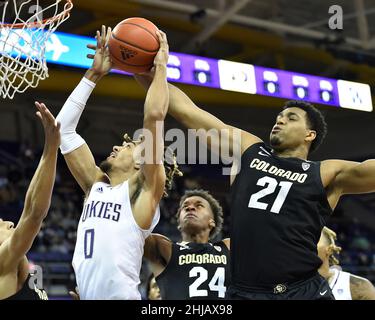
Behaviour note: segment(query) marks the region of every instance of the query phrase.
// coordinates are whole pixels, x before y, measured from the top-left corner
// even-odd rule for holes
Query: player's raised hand
[[[35,105],[38,110],[36,114],[41,121],[43,125],[45,136],[45,147],[51,150],[56,151],[60,145],[60,123],[56,121],[56,119],[45,105],[44,103],[35,102]]]
[[[155,32],[156,33],[158,37],[160,45],[159,51],[158,52],[156,56],[155,55],[154,64],[155,66],[160,65],[167,65],[169,56],[169,47],[166,34],[163,31],[159,30]]]
[[[158,37],[160,45],[159,51],[158,52],[154,59],[154,67],[152,67],[149,71],[137,74],[134,74],[134,77],[137,82],[147,90],[151,84],[155,75],[155,66],[160,65],[166,66],[168,62],[169,56],[169,47],[166,34],[159,30],[156,33]]]
[[[91,70],[97,74],[102,76],[108,74],[112,67],[112,62],[110,54],[108,45],[110,37],[112,32],[111,27],[106,28],[103,24],[101,32],[98,29],[96,36],[97,41],[96,45],[88,44],[87,47],[92,50],[95,50],[95,54],[88,54],[87,57],[94,60],[92,65]]]

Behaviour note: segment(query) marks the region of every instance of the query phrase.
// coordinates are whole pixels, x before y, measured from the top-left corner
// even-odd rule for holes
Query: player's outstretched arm
[[[373,285],[368,279],[356,276],[351,274],[350,277],[350,289],[353,301],[354,300],[375,300],[375,289]]]
[[[346,194],[354,194],[375,192],[375,159],[371,159],[360,163],[355,162],[351,162],[339,160],[336,161],[336,167],[341,169],[333,181],[332,185],[341,195]]]
[[[245,151],[248,147],[257,142],[261,142],[261,139],[254,135],[234,127],[227,124],[208,112],[200,108],[181,90],[172,84],[168,84],[170,96],[168,113],[187,128],[197,130],[202,129],[206,131],[206,132],[212,129],[219,133],[219,138],[222,139],[228,134],[230,151],[232,153],[234,144],[240,143],[241,152]],[[153,72],[151,72],[134,76],[138,83],[147,89],[153,77]],[[210,135],[207,140],[209,148],[213,148],[217,149],[220,144],[220,139],[219,141]]]
[[[88,99],[99,80],[111,70],[112,64],[108,48],[108,43],[111,33],[111,28],[106,29],[106,27],[102,25],[102,32],[97,31],[96,37],[97,41],[97,45],[88,45],[88,48],[95,50],[95,54],[88,54],[89,58],[93,59],[92,67],[87,71],[84,77],[65,103],[57,118],[61,123],[61,151],[71,172],[82,189],[86,194],[90,189],[100,171],[96,166],[94,158],[88,146],[82,137],[75,131]]]
[[[162,235],[158,234],[152,234],[146,238],[144,248],[144,256],[150,264],[151,270],[153,272],[154,276],[158,276],[165,268],[169,262],[171,257],[172,251],[172,243],[170,239]]]
[[[157,33],[160,43],[160,48],[154,60],[155,74],[154,78],[148,90],[144,106],[144,122],[143,120],[144,136],[143,144],[144,150],[144,162],[141,169],[142,176],[141,191],[139,196],[133,205],[133,211],[135,219],[142,229],[149,229],[151,225],[155,211],[163,195],[165,186],[166,178],[163,162],[164,146],[164,139],[163,135],[164,125],[164,120],[167,112],[169,101],[169,94],[167,84],[167,64],[169,52],[168,43],[165,33],[158,31]]]
[[[197,130],[201,129],[208,131],[214,128],[219,134],[220,140],[224,138],[226,133],[227,131],[229,135],[229,140],[230,152],[232,152],[234,144],[240,143],[241,153],[253,144],[261,141],[261,139],[254,135],[234,127],[227,124],[208,112],[200,108],[180,89],[173,85],[169,84],[170,100],[169,110],[168,111],[171,116],[188,128]],[[209,139],[208,139],[208,147],[211,149],[214,145],[217,149],[217,145],[221,142]]]
[[[53,116],[45,105],[37,102],[35,104],[38,110],[37,115],[43,125],[45,137],[45,141],[43,153],[41,159],[27,191],[23,211],[18,224],[10,238],[2,245],[1,254],[1,264],[3,268],[9,270],[15,267],[31,247],[33,242],[41,227],[43,220],[46,216],[50,206],[53,187],[55,179],[58,147],[60,143],[60,125]]]

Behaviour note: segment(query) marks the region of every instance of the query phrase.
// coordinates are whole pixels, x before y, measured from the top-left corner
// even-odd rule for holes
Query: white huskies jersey
[[[72,263],[75,272],[79,293],[82,300],[106,299],[119,300],[140,300],[141,296],[138,290],[140,272],[144,250],[144,242],[158,222],[160,215],[158,206],[150,229],[144,230],[139,227],[133,216],[129,196],[128,181],[113,187],[109,183],[97,182],[92,186],[89,196],[85,202],[83,210],[78,227],[76,244]]]
[[[336,300],[352,300],[351,292],[350,287],[350,273],[339,270],[335,268],[329,268],[331,269],[329,270],[334,272],[334,276],[329,280],[330,287],[334,296]]]

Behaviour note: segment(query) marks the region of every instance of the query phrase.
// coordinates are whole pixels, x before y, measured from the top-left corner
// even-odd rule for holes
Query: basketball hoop
[[[29,0],[8,0],[0,2],[0,96],[4,98],[8,98],[12,99],[16,93],[21,93],[25,91],[30,87],[36,88],[41,80],[48,78],[48,69],[45,56],[46,50],[46,44],[52,34],[57,28],[62,23],[69,18],[71,10],[73,6],[72,0],[49,0],[50,4],[45,4],[49,1]],[[45,5],[43,9],[41,5],[41,1]],[[44,16],[49,16],[49,18],[44,18]]]

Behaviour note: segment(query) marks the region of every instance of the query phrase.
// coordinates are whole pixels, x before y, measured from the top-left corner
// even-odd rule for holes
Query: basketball
[[[153,65],[154,58],[159,49],[159,41],[156,32],[158,29],[152,22],[146,19],[133,17],[123,20],[113,29],[111,37],[109,41],[109,49],[115,68],[131,73],[141,73],[150,70]]]

